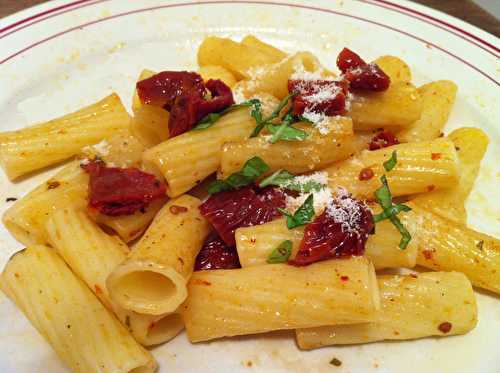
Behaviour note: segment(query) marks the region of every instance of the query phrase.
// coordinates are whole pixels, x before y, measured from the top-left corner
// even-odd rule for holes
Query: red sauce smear
[[[374,230],[374,224],[373,217],[369,209],[359,201],[355,201],[359,204],[360,209],[360,213],[357,219],[356,224],[357,229],[353,231],[344,230],[341,223],[337,222],[325,211],[311,223],[307,225],[304,232],[304,236],[296,256],[290,263],[297,266],[303,266],[327,259],[354,256],[360,256],[364,254],[366,241],[369,234]]]
[[[237,228],[263,224],[282,215],[277,211],[278,207],[285,208],[285,194],[276,188],[269,188],[259,189],[253,186],[248,186],[237,190],[223,192],[213,195],[200,206],[200,212],[214,227],[222,239],[228,246],[235,246],[235,240],[234,233]]]
[[[157,180],[155,176],[144,172],[136,168],[127,168],[107,167],[103,161],[92,161],[87,164],[81,166],[89,175],[89,207],[105,215],[112,216],[129,215],[146,208],[150,202],[165,195],[166,188],[164,183]]]
[[[220,80],[210,80],[205,84],[202,78],[199,74],[193,72],[179,71],[165,71],[138,82],[136,86],[139,97],[143,103],[156,106],[160,106],[170,111],[169,123],[168,124],[170,137],[174,137],[188,131],[199,121],[208,114],[221,111],[234,103],[232,92],[230,88]],[[207,90],[211,93],[212,99],[208,100],[204,97]]]
[[[235,246],[229,246],[219,237],[217,233],[213,233],[207,237],[195,261],[195,271],[221,269],[230,269],[241,268],[239,258]]]
[[[345,113],[346,98],[349,84],[346,80],[337,81],[329,80],[288,80],[288,91],[296,95],[293,101],[293,111],[295,115],[302,115],[306,109],[312,112],[325,114],[328,116],[333,116]],[[320,92],[326,92],[332,93],[328,97],[320,101],[313,97]]]
[[[377,64],[373,63],[368,64],[356,53],[347,48],[344,48],[337,57],[337,65],[344,75],[344,76],[350,83],[350,88],[373,91],[383,91],[387,90],[390,84],[390,79],[388,75],[384,73]]]
[[[371,140],[369,144],[369,150],[376,150],[380,149],[394,145],[399,144],[399,141],[394,134],[389,131],[383,131],[374,136]]]

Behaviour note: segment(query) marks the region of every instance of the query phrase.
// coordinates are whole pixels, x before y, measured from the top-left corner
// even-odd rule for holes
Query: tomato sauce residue
[[[368,236],[374,230],[374,223],[372,214],[368,207],[360,202],[355,200],[358,205],[357,209],[359,213],[352,218],[356,221],[350,222],[357,228],[348,230],[344,228],[342,223],[337,220],[328,213],[328,209],[319,216],[311,223],[307,225],[304,232],[304,236],[296,256],[290,263],[299,266],[309,265],[315,262],[332,258],[337,258],[353,256],[360,256],[364,254],[365,246]]]
[[[278,207],[285,208],[285,194],[278,189],[270,187],[262,189],[252,186],[248,186],[237,190],[223,192],[213,195],[200,206],[200,212],[214,227],[222,239],[227,245],[231,246],[235,245],[235,240],[234,233],[237,228],[263,224],[281,216],[277,209]]]
[[[358,178],[360,181],[364,181],[372,179],[374,177],[374,173],[372,169],[370,168],[363,168],[360,172],[358,176]]]
[[[351,88],[356,89],[374,91],[383,91],[387,90],[390,84],[390,79],[388,75],[384,73],[377,64],[373,63],[368,64],[358,55],[347,48],[344,48],[337,57],[337,65],[344,75],[344,76],[350,83]]]
[[[89,207],[105,215],[112,216],[129,215],[146,208],[150,202],[165,195],[166,188],[164,183],[157,180],[155,176],[144,172],[136,168],[127,168],[107,167],[103,161],[92,161],[87,164],[81,166],[89,175],[89,194],[88,203]]]
[[[188,210],[188,208],[183,206],[173,205],[169,207],[169,211],[174,215],[176,215],[187,212]]]
[[[423,250],[422,253],[425,259],[428,260],[432,260],[433,256],[433,251],[431,250]]]
[[[179,71],[163,71],[151,77],[138,82],[136,86],[138,95],[141,101],[146,104],[150,105],[163,107],[170,112],[168,125],[170,137],[174,137],[188,131],[199,121],[207,115],[214,112],[219,112],[235,103],[234,101],[231,89],[224,83],[220,80],[208,80],[205,85],[201,76],[195,72]],[[211,99],[206,98],[207,89],[211,95]]]
[[[369,144],[369,150],[376,150],[395,145],[399,144],[399,141],[394,134],[389,131],[383,131],[374,136],[371,140]]]
[[[431,153],[431,159],[434,160],[439,160],[441,157],[441,153]]]
[[[216,233],[212,233],[205,241],[195,261],[195,271],[221,269],[230,269],[241,268],[238,255],[235,246],[228,246]]]

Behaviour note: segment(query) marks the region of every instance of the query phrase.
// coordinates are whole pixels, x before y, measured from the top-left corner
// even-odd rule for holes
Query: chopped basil
[[[270,116],[264,119],[262,116],[261,108],[259,105],[259,110],[256,110],[254,114],[253,110],[251,114],[256,121],[257,125],[249,137],[256,137],[260,132],[266,125],[272,124],[271,121],[277,118],[283,108],[287,105],[289,101],[295,94],[289,94],[284,98],[276,108],[270,115]]]
[[[260,157],[253,157],[246,162],[240,171],[232,174],[224,180],[218,180],[212,183],[208,187],[209,194],[215,194],[224,191],[236,189],[250,184],[263,174],[269,171],[269,167]]]
[[[293,243],[289,240],[284,240],[278,247],[273,250],[267,259],[267,263],[271,264],[282,263],[287,262],[291,254],[292,250]]]
[[[396,227],[402,236],[399,245],[400,249],[405,249],[410,241],[412,237],[396,215],[402,211],[406,212],[411,211],[410,207],[403,204],[393,204],[392,197],[388,184],[386,176],[384,174],[380,179],[382,183],[381,187],[375,191],[375,196],[377,201],[383,209],[384,212],[374,215],[374,222],[379,222],[386,219],[390,220],[392,224]]]
[[[397,152],[395,151],[393,151],[390,159],[384,162],[383,165],[386,171],[388,172],[390,171],[396,166],[397,162]]]
[[[476,246],[479,250],[483,250],[484,241],[482,240],[481,240],[477,242]]]
[[[282,214],[286,216],[287,223],[287,227],[290,229],[310,223],[312,218],[314,215],[314,203],[313,194],[310,194],[302,205],[297,209],[293,215],[287,211],[283,209],[279,208],[278,209]]]
[[[279,125],[273,125],[271,124],[266,126],[266,128],[273,136],[269,141],[270,143],[274,143],[280,140],[285,141],[303,141],[307,137],[307,133],[303,130],[292,127],[284,121]]]
[[[315,191],[321,191],[326,186],[314,180],[310,180],[304,183],[299,183],[295,181],[295,175],[286,170],[279,170],[274,173],[261,181],[259,185],[261,188],[272,185],[281,187],[286,189],[300,192],[305,193],[309,193]]]
[[[258,107],[260,111],[261,104],[258,99],[253,99],[246,101],[239,104],[235,104],[230,106],[218,113],[211,113],[206,116],[199,121],[192,130],[200,130],[208,128],[212,126],[218,120],[224,115],[239,108],[253,106],[252,113]]]

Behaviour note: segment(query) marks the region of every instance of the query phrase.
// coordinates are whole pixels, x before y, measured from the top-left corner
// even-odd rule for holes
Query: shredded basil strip
[[[253,157],[246,162],[240,171],[234,173],[224,180],[218,180],[210,184],[207,189],[209,194],[215,194],[224,191],[237,189],[250,184],[263,174],[269,171],[269,167],[260,157]]]
[[[249,137],[256,137],[262,130],[266,125],[271,124],[271,121],[277,118],[283,108],[287,105],[289,101],[295,94],[291,94],[287,95],[270,115],[270,116],[264,119],[262,116],[261,105],[259,106],[259,110],[252,111],[251,115],[256,121],[257,125]]]
[[[395,151],[393,151],[390,159],[382,163],[386,171],[388,172],[390,171],[396,166],[397,162],[397,152]]]
[[[286,170],[281,169],[264,179],[259,183],[259,187],[263,188],[270,185],[277,186],[290,190],[305,193],[316,192],[321,190],[327,186],[313,180],[310,180],[304,183],[299,183],[295,181],[296,175],[293,174]]]
[[[218,113],[211,113],[206,116],[199,121],[193,129],[194,130],[200,130],[205,129],[210,127],[224,115],[239,108],[253,106],[252,113],[257,106],[260,111],[261,104],[258,99],[252,99],[247,101],[237,104],[232,105],[223,110]]]
[[[386,176],[384,174],[380,179],[382,183],[381,187],[375,191],[375,196],[377,201],[381,206],[384,212],[374,215],[374,222],[379,222],[386,219],[390,220],[392,224],[396,227],[402,236],[399,246],[402,250],[406,248],[411,239],[411,235],[396,215],[402,211],[406,212],[411,211],[410,207],[403,204],[393,204],[392,199],[392,195],[389,188]]]
[[[306,132],[300,129],[295,128],[291,126],[289,122],[284,121],[279,125],[274,125],[270,124],[265,127],[273,136],[269,141],[270,143],[274,143],[280,140],[285,141],[303,141],[308,136]]]
[[[289,240],[285,240],[277,247],[273,250],[267,259],[267,263],[271,264],[282,263],[287,262],[292,252],[293,243]]]
[[[284,186],[284,185],[289,183],[294,177],[295,179],[295,175],[286,170],[281,169],[275,172],[266,178],[262,180],[259,184],[259,187],[264,188],[264,187],[272,185],[277,186]]]
[[[313,194],[310,194],[302,205],[297,209],[293,215],[284,209],[278,208],[279,212],[286,216],[287,224],[288,229],[290,229],[310,223],[314,215],[314,205]]]

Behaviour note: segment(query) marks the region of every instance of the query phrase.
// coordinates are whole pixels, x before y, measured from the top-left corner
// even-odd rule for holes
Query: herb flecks
[[[301,176],[297,176],[293,174],[286,170],[279,170],[274,173],[261,181],[259,185],[262,188],[268,186],[278,186],[288,190],[304,193],[316,192],[321,190],[326,187],[326,184],[320,182],[313,179],[312,177],[308,179],[308,177]]]
[[[314,215],[314,199],[313,194],[310,194],[301,206],[297,209],[293,215],[284,209],[278,208],[281,213],[286,216],[286,220],[288,229],[291,229],[310,223]]]
[[[339,359],[335,358],[332,358],[332,360],[330,362],[331,365],[338,367],[342,365],[342,363]]]
[[[390,171],[396,166],[397,162],[397,152],[395,151],[393,151],[391,156],[389,160],[388,160],[383,163],[384,169],[388,172]]]
[[[271,264],[282,263],[287,262],[292,252],[293,243],[289,240],[285,240],[277,247],[273,250],[267,259],[267,263]]]
[[[209,194],[215,194],[224,191],[237,189],[252,183],[260,176],[269,171],[269,167],[260,157],[253,157],[246,162],[240,171],[234,173],[224,180],[218,180],[212,183],[208,187]]]
[[[256,110],[260,111],[261,105],[260,100],[256,99],[252,99],[241,103],[235,104],[230,106],[218,113],[211,113],[206,116],[197,123],[193,129],[194,130],[201,130],[206,129],[210,127],[216,123],[222,116],[237,109],[244,107],[252,107],[252,114]]]

